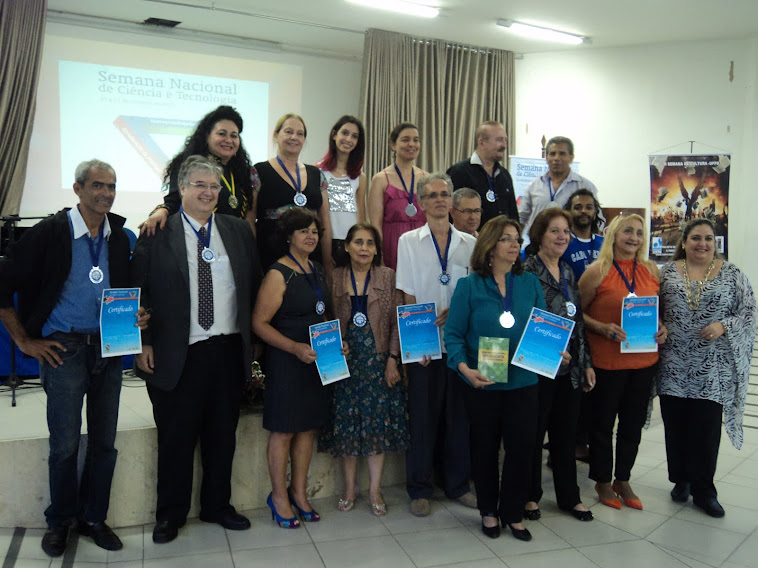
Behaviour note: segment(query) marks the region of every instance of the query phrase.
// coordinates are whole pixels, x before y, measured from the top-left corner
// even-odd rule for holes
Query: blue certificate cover
[[[624,299],[622,305],[621,326],[626,334],[626,339],[620,345],[620,353],[635,353],[654,352],[658,351],[658,344],[655,338],[658,328],[659,299],[657,295],[646,297],[628,297]]]
[[[109,288],[102,291],[100,319],[101,349],[102,357],[109,357],[142,353],[141,333],[139,328],[135,326],[137,319],[136,315],[140,305],[140,288]]]
[[[339,320],[333,320],[309,326],[310,345],[317,354],[316,363],[321,383],[325,385],[350,377],[350,373],[344,356],[341,351],[342,343]]]
[[[436,304],[434,302],[421,304],[397,306],[397,316],[402,362],[403,364],[421,361],[424,355],[433,359],[441,359],[442,355],[439,328],[433,324],[437,317]]]
[[[574,328],[575,322],[535,307],[532,311],[518,346],[511,362],[512,364],[534,372],[552,379],[556,376],[562,360],[561,351],[565,351]]]

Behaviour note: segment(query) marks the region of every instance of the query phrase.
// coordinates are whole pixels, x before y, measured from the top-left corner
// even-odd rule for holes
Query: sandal
[[[347,512],[353,509],[355,502],[353,499],[340,498],[338,502],[338,510],[343,512]]]

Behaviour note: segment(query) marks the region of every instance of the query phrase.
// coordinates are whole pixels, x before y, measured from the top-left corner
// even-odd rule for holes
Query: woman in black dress
[[[306,496],[307,475],[311,460],[316,432],[329,416],[329,392],[321,383],[315,363],[317,353],[310,347],[309,326],[326,320],[326,313],[331,311],[331,299],[322,267],[307,258],[318,247],[321,226],[315,213],[305,208],[297,207],[284,213],[279,221],[278,230],[280,249],[286,251],[271,267],[260,288],[252,318],[253,330],[267,344],[266,363],[267,372],[263,427],[270,431],[267,454],[272,491],[267,500],[274,519],[283,529],[300,527],[296,512],[307,522],[317,522],[320,518],[310,505]],[[288,458],[291,458],[291,484],[288,489],[286,479]]]
[[[278,120],[273,133],[273,139],[277,149],[277,155],[266,161],[257,163],[255,167],[260,181],[260,187],[253,193],[253,209],[256,213],[256,233],[262,266],[266,269],[276,260],[276,234],[277,220],[287,211],[293,208],[302,208],[315,212],[324,231],[321,235],[321,247],[312,258],[320,261],[323,255],[328,258],[331,256],[331,230],[327,189],[327,183],[323,174],[316,166],[306,165],[298,160],[307,135],[307,129],[302,118],[298,115],[290,113],[284,115]]]

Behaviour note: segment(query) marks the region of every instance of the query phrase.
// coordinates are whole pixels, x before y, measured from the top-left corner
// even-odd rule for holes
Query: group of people
[[[356,504],[358,457],[368,458],[368,500],[374,516],[389,514],[380,488],[385,454],[406,451],[406,484],[412,515],[428,516],[437,479],[448,497],[480,511],[484,535],[498,538],[501,524],[521,541],[533,538],[523,521],[541,518],[543,442],[547,433],[558,506],[582,522],[594,518],[578,493],[575,448],[580,412],[585,405],[590,445],[590,474],[601,502],[613,508],[643,508],[629,481],[653,395],[660,393],[673,500],[683,502],[690,498],[709,515],[723,516],[713,483],[722,416],[732,443],[739,446],[757,307],[745,275],[716,254],[713,224],[701,217],[685,225],[676,256],[662,271],[648,259],[645,221],[637,215],[616,216],[602,236],[597,234],[600,209],[594,184],[570,170],[574,144],[566,137],[551,138],[546,149],[547,172],[533,182],[518,207],[510,174],[502,164],[508,142],[502,124],[486,121],[477,128],[473,155],[442,172],[428,173],[416,167],[420,132],[410,122],[397,125],[388,138],[396,160],[368,181],[362,170],[366,131],[358,118],[342,116],[331,129],[327,153],[315,167],[299,161],[308,131],[301,116],[287,113],[274,126],[275,157],[252,165],[241,141],[242,117],[225,105],[204,116],[180,153],[166,167],[164,200],[145,220],[131,258],[122,218],[111,213],[117,179],[112,166],[94,159],[77,167],[74,188],[80,202],[31,228],[0,264],[0,319],[23,352],[37,358],[48,402],[50,498],[42,547],[51,557],[64,553],[71,525],[108,551],[123,544],[105,522],[116,455],[114,446],[120,384],[120,358],[101,357],[98,319],[103,288],[139,286],[142,306],[134,318],[143,335],[143,351],[135,359],[137,374],[145,380],[159,434],[155,543],[174,541],[191,510],[194,450],[199,441],[203,473],[200,494],[200,519],[235,531],[250,528],[250,521],[231,506],[231,476],[242,387],[254,356],[261,357],[266,378],[263,427],[269,431],[267,460],[272,489],[266,501],[276,524],[290,530],[321,519],[308,500],[308,471],[315,446],[340,458],[345,483],[336,508],[348,513]],[[573,320],[576,324],[555,379],[510,365],[507,383],[495,382],[477,370],[479,337],[506,337],[515,348],[534,306]],[[443,357],[402,365],[396,315],[398,305],[433,302],[442,339]],[[621,304],[627,295],[660,296],[659,353],[622,353]],[[328,386],[321,385],[308,326],[338,318],[351,377]],[[84,472],[77,481],[77,458],[82,404],[86,394],[89,437]],[[498,461],[501,447],[506,449],[501,475]],[[523,262],[521,250],[525,235],[530,239]]]

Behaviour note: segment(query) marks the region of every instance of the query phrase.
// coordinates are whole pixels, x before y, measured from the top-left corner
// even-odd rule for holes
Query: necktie
[[[198,285],[198,322],[203,329],[208,330],[212,325],[214,321],[213,300],[213,291],[211,269],[210,263],[206,262],[202,257],[203,245],[207,232],[205,227],[200,227],[199,232],[202,239],[197,239]]]

